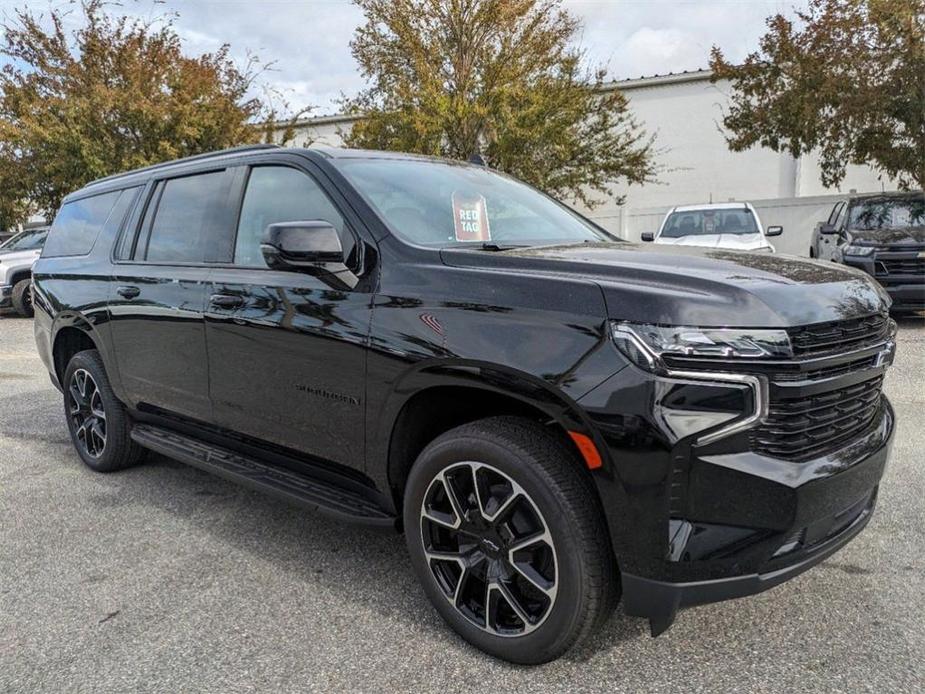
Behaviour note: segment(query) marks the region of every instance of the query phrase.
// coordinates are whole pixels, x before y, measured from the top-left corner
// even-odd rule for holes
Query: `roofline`
[[[754,210],[753,205],[747,201],[731,200],[733,201],[706,203],[696,203],[677,205],[671,211],[691,211],[717,209],[749,209]]]
[[[709,69],[701,69],[661,75],[646,76],[610,81],[601,85],[600,92],[607,92],[616,90],[629,91],[636,89],[659,87],[691,82],[709,81],[713,75],[713,71]],[[289,127],[307,127],[335,124],[347,124],[363,118],[362,114],[339,113],[298,119],[291,123],[281,123],[273,129],[279,131],[284,130]]]
[[[644,76],[637,78],[632,78],[612,81],[602,85],[601,90],[606,91],[617,89],[622,91],[671,85],[690,82],[709,81],[713,75],[713,71],[709,69],[702,69],[698,70],[686,71],[678,73],[671,73],[663,75]]]
[[[86,187],[111,181],[127,176],[149,172],[197,161],[221,157],[227,155],[280,148],[280,145],[271,143],[262,143],[245,145],[207,152],[157,163],[146,166],[117,173],[91,181]]]
[[[923,195],[923,190],[898,190],[894,191],[887,191],[864,193],[850,193],[845,196],[848,200],[858,200],[867,199],[890,198],[919,197]]]

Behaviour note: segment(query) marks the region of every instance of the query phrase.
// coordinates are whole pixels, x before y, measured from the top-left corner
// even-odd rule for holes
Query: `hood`
[[[751,234],[699,234],[673,238],[660,237],[655,240],[656,244],[690,246],[739,250],[753,250],[770,246],[761,233]]]
[[[18,251],[4,250],[0,250],[0,263],[5,264],[10,264],[27,262],[37,260],[41,253],[41,250],[32,249],[34,250],[24,250]]]
[[[925,245],[925,224],[906,228],[870,230],[848,229],[850,240],[866,245]]]
[[[475,267],[539,275],[580,277],[597,282],[603,291],[609,318],[643,322],[682,325],[746,327],[786,327],[847,319],[886,310],[889,300],[883,290],[862,271],[831,263],[778,255],[742,253],[724,250],[628,243],[592,243],[528,248],[494,252],[447,248],[441,252],[444,263],[454,266]]]

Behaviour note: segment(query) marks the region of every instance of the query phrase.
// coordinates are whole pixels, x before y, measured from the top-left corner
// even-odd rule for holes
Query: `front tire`
[[[16,283],[13,287],[11,299],[12,305],[15,311],[24,317],[31,318],[34,314],[32,299],[32,283],[31,279],[24,279]]]
[[[446,622],[471,644],[490,654],[515,663],[536,664],[554,660],[586,637],[609,616],[619,594],[617,574],[600,503],[589,477],[571,447],[544,427],[518,417],[497,417],[463,425],[441,435],[424,449],[411,470],[405,489],[404,520],[406,539],[414,568],[427,595]]]
[[[63,383],[65,413],[72,442],[83,462],[94,471],[109,472],[123,469],[136,464],[143,458],[144,450],[130,438],[131,423],[124,407],[112,392],[101,357],[96,350],[87,350],[74,355],[66,368]]]

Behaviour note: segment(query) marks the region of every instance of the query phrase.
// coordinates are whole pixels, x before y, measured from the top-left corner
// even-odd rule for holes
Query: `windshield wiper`
[[[484,242],[478,247],[484,251],[496,252],[520,248],[529,247],[525,245],[507,244],[501,244],[493,242]]]

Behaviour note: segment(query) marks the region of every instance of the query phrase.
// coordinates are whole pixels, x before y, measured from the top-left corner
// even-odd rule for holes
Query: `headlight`
[[[665,365],[662,357],[673,355],[683,357],[762,359],[791,358],[792,352],[789,337],[785,330],[766,329],[706,328],[682,326],[662,326],[650,324],[635,324],[624,322],[613,322],[611,326],[612,337],[620,351],[636,365],[651,371],[663,370]]]
[[[868,246],[859,246],[847,245],[842,253],[846,256],[865,257],[874,253],[876,247]]]

